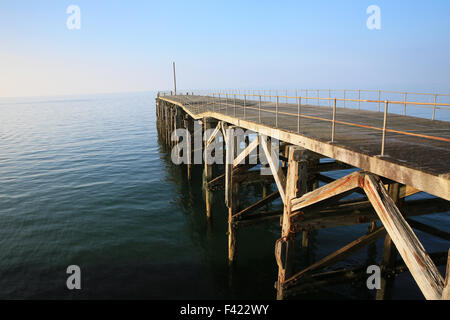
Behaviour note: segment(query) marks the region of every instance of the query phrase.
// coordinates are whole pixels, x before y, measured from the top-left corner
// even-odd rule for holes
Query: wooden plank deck
[[[214,99],[204,96],[160,96],[159,99],[178,105],[195,119],[210,117],[250,130],[277,138],[282,141],[301,146],[320,154],[407,185],[450,201],[450,129],[450,123],[445,121],[431,120],[388,113],[387,129],[434,137],[439,140],[391,132],[387,132],[384,156],[380,158],[382,135],[382,131],[368,128],[372,127],[383,128],[384,113],[338,107],[336,113],[336,121],[347,122],[355,125],[336,124],[334,144],[330,142],[333,123],[314,118],[332,119],[332,108],[327,106],[301,105],[300,127],[298,124],[298,105],[282,102],[278,103],[278,121],[275,114],[276,106],[274,102],[262,101],[260,108],[258,100],[226,99]]]

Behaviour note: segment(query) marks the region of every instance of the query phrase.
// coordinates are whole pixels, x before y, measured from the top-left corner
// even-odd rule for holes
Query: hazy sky
[[[162,90],[172,88],[171,61],[177,61],[178,88],[335,88],[387,89],[450,93],[450,0],[418,1],[409,0],[309,1],[199,1],[51,0],[0,0],[0,96],[35,96],[69,94]],[[69,30],[66,25],[68,5],[79,5],[81,12],[81,30]],[[368,5],[378,5],[381,9],[381,30],[370,30],[365,26],[369,16],[366,12]]]

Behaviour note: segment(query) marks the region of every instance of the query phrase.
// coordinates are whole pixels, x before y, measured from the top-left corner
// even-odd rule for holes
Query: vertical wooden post
[[[286,181],[286,191],[282,222],[282,235],[276,244],[275,253],[278,266],[277,297],[278,301],[284,299],[284,281],[291,276],[292,270],[292,256],[295,236],[291,231],[290,216],[292,207],[291,200],[297,197],[302,191],[306,190],[306,182],[304,178],[304,172],[308,162],[303,160],[299,162],[295,154],[297,150],[302,150],[302,147],[292,146],[288,146],[289,153],[288,160],[288,167]]]
[[[237,196],[237,183],[233,184],[233,166],[235,147],[235,140],[233,128],[227,129],[226,144],[226,152],[225,175],[225,202],[228,208],[228,260],[230,265],[232,265],[235,257],[236,237],[233,215],[236,208],[236,201],[235,196]]]
[[[376,294],[376,300],[382,300],[391,299],[394,282],[395,278],[388,275],[386,275],[386,271],[396,266],[395,265],[397,255],[397,251],[391,237],[387,234],[385,238],[381,266],[382,275],[380,283],[380,288]],[[389,185],[388,189],[388,193],[396,205],[399,205],[401,200],[400,197],[400,186],[397,182]]]
[[[302,195],[308,192],[310,192],[318,188],[318,180],[314,178],[314,181],[308,182],[308,178],[309,170],[318,167],[320,160],[318,159],[314,159],[306,162],[303,168],[300,169],[299,174],[300,178],[299,181],[299,185],[301,188],[299,194]],[[302,232],[302,248],[308,249],[309,245],[310,233],[307,229]]]
[[[212,194],[208,187],[208,182],[211,181],[213,175],[212,168],[212,164],[208,163],[208,160],[206,156],[206,142],[204,142],[204,149],[203,147],[204,153],[204,185],[205,195],[206,211],[206,215],[208,219],[210,219],[212,215],[211,214]],[[204,131],[203,135],[205,138],[207,130],[209,130],[213,128],[211,119],[207,118],[203,118],[203,127]]]
[[[187,154],[187,180],[191,180],[192,159],[192,143],[190,126],[190,122],[189,115],[186,115],[184,122],[186,133]]]

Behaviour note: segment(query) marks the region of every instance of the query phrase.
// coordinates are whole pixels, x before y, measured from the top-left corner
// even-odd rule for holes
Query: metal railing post
[[[244,95],[244,121],[246,118],[246,95]]]
[[[407,92],[405,92],[404,95],[404,108],[403,115],[406,115],[407,98]]]
[[[298,111],[297,118],[298,116],[297,127],[297,132],[300,133],[300,123],[301,107],[301,97],[298,97]]]
[[[228,93],[226,93],[226,113],[228,116]]]
[[[379,90],[378,93],[378,112],[380,112],[381,108],[381,90]]]
[[[278,113],[279,101],[279,97],[277,94],[276,101],[276,116],[275,127],[278,128]]]
[[[358,110],[360,110],[361,102],[361,90],[358,90],[358,101],[359,99],[358,104]]]
[[[385,104],[384,115],[383,128],[382,143],[381,152],[381,156],[384,156],[385,148],[386,130],[387,121],[388,107],[388,102],[386,99]]]
[[[437,100],[437,96],[439,95],[435,94],[434,99],[433,113],[432,120],[435,120],[436,108]]]
[[[333,143],[335,139],[335,128],[336,114],[336,110],[337,100],[335,97],[334,102],[333,108],[332,125],[332,131],[331,142]]]
[[[261,123],[261,94],[259,97],[259,108],[258,113],[259,111],[258,120],[259,118],[259,123]]]
[[[328,94],[329,98],[328,96],[329,100],[329,106],[331,109],[331,89],[328,90],[329,96]]]
[[[344,108],[346,108],[346,90],[344,90]]]
[[[221,96],[219,92],[218,97],[218,111],[219,113],[221,109],[220,104],[220,96]]]
[[[236,117],[236,94],[234,94],[234,117]]]

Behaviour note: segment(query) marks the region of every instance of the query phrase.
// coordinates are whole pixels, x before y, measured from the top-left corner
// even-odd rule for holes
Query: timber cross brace
[[[426,299],[439,299],[446,298],[444,290],[444,280],[417,237],[402,215],[395,203],[389,195],[380,179],[371,173],[361,172],[355,172],[311,192],[302,195],[302,191],[299,187],[302,174],[302,161],[298,154],[304,151],[301,147],[290,146],[285,192],[284,210],[282,221],[282,237],[276,242],[275,253],[279,271],[276,286],[278,299],[283,299],[290,288],[294,287],[299,280],[310,274],[311,271],[328,266],[334,261],[359,249],[364,245],[372,243],[386,233],[389,235],[405,263]],[[302,210],[330,199],[338,198],[353,192],[358,189],[362,189],[382,222],[383,226],[371,234],[361,238],[304,270],[293,275],[291,270],[292,248],[296,222],[302,214]]]

